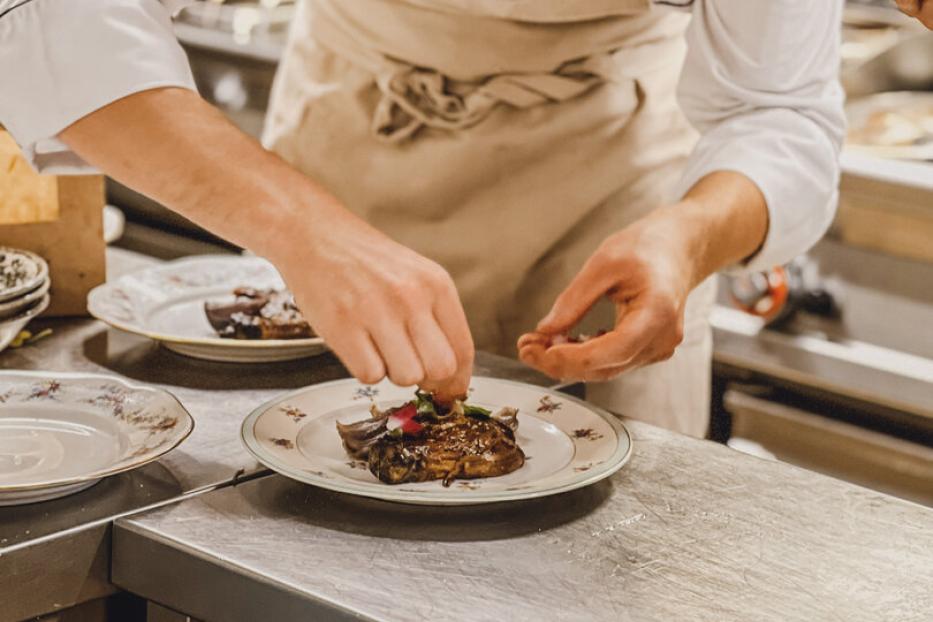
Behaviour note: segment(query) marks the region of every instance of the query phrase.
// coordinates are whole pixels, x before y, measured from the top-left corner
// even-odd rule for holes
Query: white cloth
[[[747,267],[760,270],[787,261],[806,250],[824,233],[834,213],[839,172],[838,156],[844,134],[843,95],[836,77],[843,0],[654,0],[656,11],[678,4],[694,15],[687,36],[689,50],[678,93],[683,110],[702,135],[679,186],[680,195],[707,173],[722,170],[740,171],[755,182],[767,198],[770,220],[768,239]],[[51,173],[86,172],[89,168],[54,137],[69,124],[112,101],[143,90],[166,86],[195,88],[186,57],[173,35],[169,15],[188,2],[184,0],[0,0],[0,119],[38,170]]]
[[[178,0],[161,3],[157,0],[0,0],[0,121],[17,141],[27,158],[40,172],[55,174],[89,172],[93,170],[56,138],[57,134],[73,122],[114,101],[144,90],[170,86],[196,89],[187,58],[173,33],[170,12],[184,4]]]

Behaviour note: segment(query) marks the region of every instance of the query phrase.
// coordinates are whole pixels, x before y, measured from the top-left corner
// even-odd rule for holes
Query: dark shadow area
[[[82,351],[86,358],[110,371],[138,381],[207,390],[294,389],[309,385],[347,377],[346,368],[330,353],[293,361],[252,364],[214,362],[187,357],[172,352],[152,340],[119,333],[114,330],[103,329],[82,342]]]
[[[537,499],[470,506],[448,507],[410,505],[382,501],[333,492],[279,477],[261,479],[240,489],[243,500],[253,507],[253,511],[272,516],[288,516],[289,520],[299,520],[325,529],[379,538],[416,541],[449,542],[490,541],[513,538],[548,530],[579,519],[594,511],[609,499],[613,486],[611,479],[567,493]]]

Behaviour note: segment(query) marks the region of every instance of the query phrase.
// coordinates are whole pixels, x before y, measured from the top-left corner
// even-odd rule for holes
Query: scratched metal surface
[[[276,621],[308,619],[307,613],[325,606],[336,619],[351,617],[383,621],[423,619],[464,620],[631,620],[930,621],[933,614],[933,511],[784,464],[760,460],[711,443],[689,439],[634,421],[635,451],[631,462],[611,480],[574,493],[528,503],[453,509],[407,507],[339,495],[272,476],[212,492],[164,509],[117,521],[113,573],[118,584],[184,612],[209,620],[249,620],[286,602],[275,614]],[[142,558],[126,555],[135,549],[151,552]]]

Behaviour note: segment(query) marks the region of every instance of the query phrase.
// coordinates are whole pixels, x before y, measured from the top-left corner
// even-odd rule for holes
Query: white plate
[[[27,293],[0,303],[0,322],[4,322],[22,313],[32,307],[48,293],[50,288],[50,281],[47,277],[37,288]]]
[[[35,289],[48,277],[48,266],[44,259],[37,255],[28,251],[6,247],[0,247],[0,302],[7,301],[22,295]]]
[[[266,260],[256,257],[217,255],[208,255],[177,260],[128,274],[91,290],[88,299],[88,310],[95,317],[117,328],[157,340],[171,350],[191,357],[226,362],[265,362],[297,359],[319,354],[327,349],[322,338],[283,340],[241,340],[220,338],[209,324],[203,309],[204,301],[232,298],[232,292],[236,287],[281,288],[285,285],[275,268]]]
[[[120,239],[124,233],[125,225],[125,216],[121,210],[111,205],[105,205],[103,209],[103,236],[106,244],[110,244]]]
[[[129,384],[113,377],[86,374],[0,370],[0,505],[31,503],[71,494],[92,485],[104,477],[139,467],[158,458],[181,443],[191,433],[194,424],[190,415],[172,395],[162,390]]]
[[[905,91],[879,93],[855,99],[846,104],[846,110],[849,126],[846,147],[880,157],[896,159],[933,160],[933,93]],[[863,131],[872,115],[890,113],[892,122],[886,124],[887,132],[885,137]]]
[[[431,505],[466,505],[519,500],[545,496],[580,488],[610,476],[623,466],[631,452],[632,441],[623,423],[611,414],[569,396],[527,384],[491,378],[474,377],[468,402],[493,410],[506,406],[519,408],[517,442],[527,456],[522,468],[501,477],[456,481],[448,488],[438,481],[397,485],[384,484],[371,474],[366,465],[347,456],[334,424],[368,419],[370,403],[375,402],[381,409],[401,404],[413,398],[413,389],[398,387],[387,381],[370,387],[353,380],[341,380],[307,387],[272,400],[252,412],[244,422],[240,433],[248,450],[264,465],[292,479],[344,493],[404,503]]]
[[[18,315],[9,319],[0,320],[0,351],[1,353],[29,322],[41,313],[48,307],[50,300],[50,296],[46,294],[33,306],[22,312]]]

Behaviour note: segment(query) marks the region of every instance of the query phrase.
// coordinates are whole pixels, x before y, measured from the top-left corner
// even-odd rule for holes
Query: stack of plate
[[[48,307],[50,282],[47,263],[39,256],[28,251],[4,247],[0,247],[0,351],[6,348],[9,344],[30,321]]]

